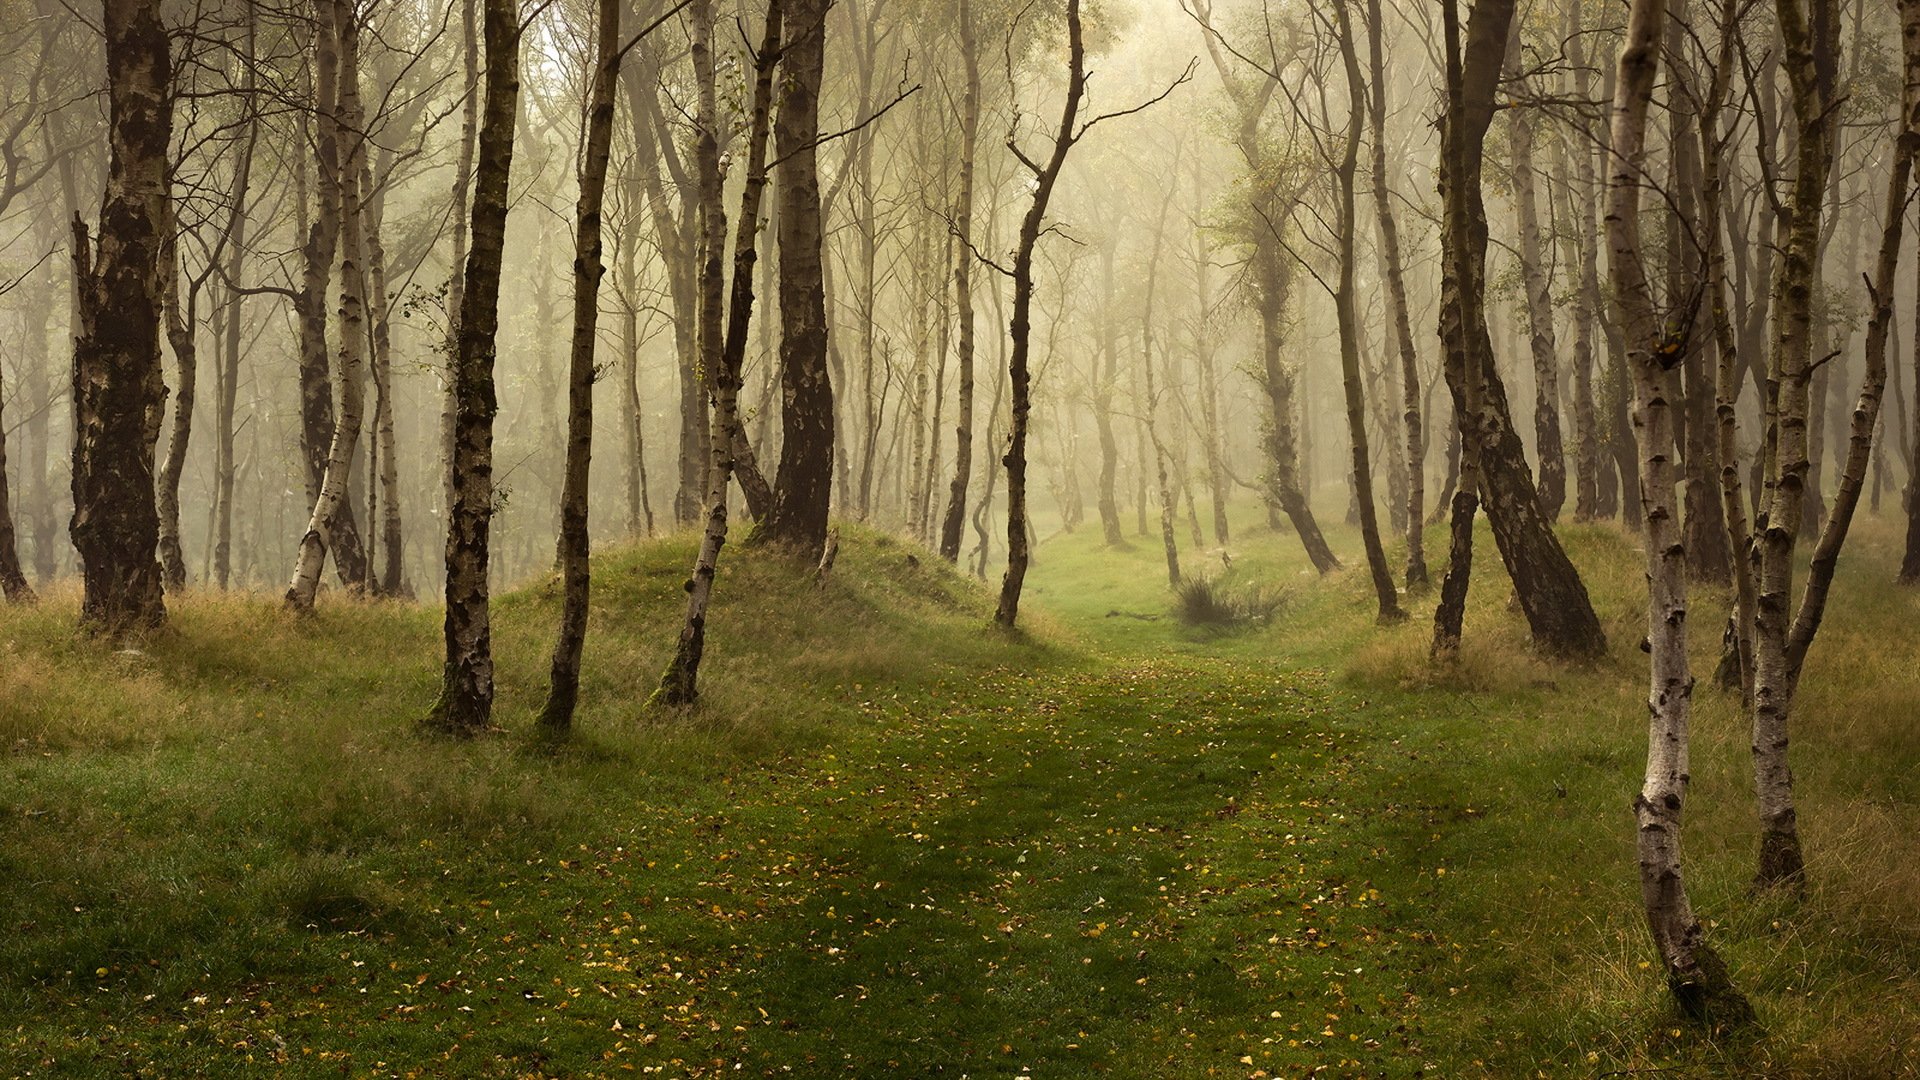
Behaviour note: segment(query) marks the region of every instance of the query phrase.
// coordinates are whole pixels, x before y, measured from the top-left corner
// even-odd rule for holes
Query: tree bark
[[[233,499],[237,470],[235,451],[237,393],[243,328],[243,293],[239,284],[243,279],[248,240],[248,199],[251,183],[252,164],[259,137],[259,116],[253,96],[257,80],[255,61],[256,20],[249,20],[243,63],[243,91],[245,95],[246,127],[234,172],[232,199],[222,245],[227,264],[224,271],[225,291],[220,327],[220,357],[215,372],[215,446],[213,575],[221,591],[229,588],[232,572]]]
[[[1476,254],[1469,222],[1470,206],[1466,179],[1469,175],[1466,89],[1457,0],[1444,0],[1445,90],[1440,179],[1442,202],[1442,275],[1439,332],[1444,352],[1443,369],[1454,399],[1454,422],[1450,447],[1458,472],[1451,485],[1449,520],[1449,557],[1435,613],[1430,655],[1438,659],[1456,654],[1463,638],[1464,614],[1471,574],[1474,520],[1479,508],[1481,443],[1469,430],[1481,412],[1482,362],[1467,329],[1475,305],[1483,299],[1484,246]],[[1512,16],[1510,2],[1501,11],[1498,0],[1484,9],[1503,29]],[[1473,14],[1477,23],[1484,8],[1476,4]]]
[[[602,260],[602,207],[610,158],[619,71],[621,0],[599,0],[595,31],[595,62],[586,117],[575,227],[573,322],[569,371],[567,444],[557,559],[563,581],[563,599],[558,638],[551,658],[549,691],[540,724],[549,732],[564,732],[571,728],[578,697],[581,661],[587,631],[590,582],[589,491],[593,426],[593,393],[600,284],[605,270]]]
[[[1477,459],[1480,486],[1494,537],[1537,647],[1549,654],[1570,659],[1591,658],[1605,653],[1605,637],[1581,579],[1543,515],[1519,437],[1514,431],[1503,385],[1494,367],[1482,296],[1488,231],[1480,184],[1486,131],[1493,115],[1493,99],[1513,13],[1512,0],[1482,0],[1474,8],[1460,62],[1460,102],[1450,108],[1454,126],[1445,133],[1452,142],[1443,179],[1452,217],[1445,234],[1456,249],[1449,257],[1456,311],[1449,316],[1443,300],[1443,324],[1457,319],[1458,329],[1442,330],[1456,356],[1445,367],[1463,443],[1459,499],[1475,488],[1469,477],[1469,459]],[[1437,616],[1435,648],[1443,652],[1457,636],[1457,606],[1466,593],[1461,581],[1456,602],[1443,590],[1447,616],[1444,625]],[[1454,549],[1470,546],[1471,506],[1456,506]]]
[[[1564,230],[1568,266],[1577,266],[1579,277],[1572,296],[1573,431],[1574,435],[1575,498],[1574,521],[1593,521],[1600,513],[1598,495],[1600,467],[1593,381],[1595,300],[1598,296],[1598,204],[1592,151],[1581,136],[1563,140],[1560,165],[1569,217],[1575,226]],[[1592,91],[1584,41],[1584,3],[1568,3],[1566,37],[1574,100],[1589,101]]]
[[[954,273],[954,290],[957,321],[956,348],[957,382],[955,471],[949,489],[939,542],[939,554],[950,562],[958,560],[967,494],[971,476],[974,417],[975,319],[972,294],[974,185],[980,114],[981,80],[970,0],[959,0],[958,18],[965,79],[961,107],[959,186],[954,227],[958,241]]]
[[[1681,1007],[1693,1017],[1714,1022],[1751,1022],[1752,1009],[1733,986],[1724,963],[1705,941],[1704,929],[1692,910],[1682,881],[1681,820],[1689,779],[1689,723],[1693,683],[1687,649],[1688,561],[1674,497],[1674,407],[1667,397],[1673,384],[1671,369],[1685,353],[1685,341],[1660,332],[1640,249],[1640,187],[1645,170],[1647,114],[1658,69],[1660,33],[1667,14],[1665,0],[1634,0],[1620,57],[1613,110],[1612,142],[1617,168],[1609,177],[1607,226],[1612,282],[1634,383],[1646,540],[1650,668],[1648,757],[1643,783],[1635,804],[1642,903],[1672,991]]]
[[[452,243],[451,270],[447,290],[446,338],[443,347],[443,387],[440,435],[442,459],[443,500],[449,520],[457,497],[454,460],[456,449],[455,423],[458,406],[453,383],[460,345],[458,321],[464,305],[465,278],[475,151],[482,93],[480,63],[478,53],[480,35],[475,0],[462,0],[462,44],[463,100],[457,170],[453,181],[451,213]]]
[[[493,508],[493,422],[498,408],[494,380],[499,293],[519,91],[520,18],[515,0],[484,0],[485,91],[472,202],[472,249],[466,264],[454,372],[455,397],[453,475],[455,499],[449,515],[445,563],[445,660],[440,694],[428,718],[429,725],[452,735],[473,736],[490,725],[494,688],[489,602],[490,527]]]
[[[1892,306],[1914,157],[1920,149],[1920,0],[1900,0],[1904,51],[1902,120],[1896,139],[1884,206],[1882,234],[1873,275],[1867,282],[1870,306],[1862,384],[1850,417],[1846,455],[1839,462],[1836,493],[1809,560],[1808,579],[1788,637],[1786,652],[1791,687],[1796,692],[1803,663],[1822,622],[1838,561],[1865,484],[1868,467],[1873,455],[1887,377],[1887,357],[1893,314]]]
[[[1349,118],[1344,148],[1335,169],[1338,208],[1336,250],[1339,263],[1338,280],[1334,298],[1340,339],[1341,363],[1350,446],[1353,490],[1365,549],[1377,599],[1377,618],[1384,624],[1405,619],[1381,539],[1374,500],[1360,355],[1360,334],[1355,266],[1358,223],[1355,177],[1367,111],[1366,92],[1347,5],[1335,5],[1335,25],[1344,66],[1349,100]]]
[[[698,671],[704,652],[705,621],[720,554],[728,529],[727,494],[733,478],[740,424],[737,401],[754,298],[753,282],[762,197],[768,180],[767,153],[775,65],[781,61],[783,0],[769,0],[762,42],[756,55],[746,177],[736,224],[733,276],[723,340],[719,344],[717,362],[708,372],[713,385],[714,431],[705,531],[693,571],[685,585],[688,606],[675,653],[651,701],[672,706],[690,705],[698,698]],[[721,204],[723,179],[716,138],[717,119],[711,50],[714,21],[712,0],[692,0],[691,15],[694,26],[691,52],[697,80],[696,168],[701,180],[702,221],[709,290],[719,286],[713,266],[725,256],[725,217]],[[803,37],[820,32],[819,25],[802,23],[797,30]],[[702,309],[718,315],[718,296]],[[720,331],[718,325],[703,326],[703,335]]]
[[[103,9],[108,78],[110,166],[100,217],[98,251],[91,254],[86,226],[76,216],[73,247],[80,322],[76,333],[72,391],[75,429],[72,464],[73,515],[68,529],[83,566],[82,625],[92,631],[112,636],[161,626],[165,619],[161,569],[156,557],[158,525],[154,483],[156,428],[164,397],[160,356],[162,253],[169,223],[167,173],[173,114],[170,43],[157,6],[142,0],[106,0]]]
[[[162,263],[167,282],[162,291],[163,326],[178,369],[178,385],[173,395],[172,425],[157,479],[156,506],[159,522],[157,553],[162,566],[164,590],[176,594],[186,589],[187,571],[181,540],[179,493],[191,437],[198,376],[197,334],[198,330],[198,300],[206,275],[190,280],[182,271],[176,225],[170,225],[163,240]]]
[[[1794,552],[1805,510],[1808,470],[1808,386],[1814,280],[1819,266],[1821,217],[1831,159],[1827,106],[1816,67],[1807,9],[1799,0],[1776,0],[1776,10],[1799,134],[1796,169],[1787,216],[1784,250],[1774,280],[1775,333],[1769,379],[1777,388],[1767,502],[1756,522],[1758,559],[1754,654],[1753,758],[1762,835],[1756,885],[1799,885],[1805,878],[1787,757],[1789,712],[1794,688],[1788,653],[1788,641]]]
[[[1755,614],[1755,595],[1749,548],[1750,536],[1738,460],[1738,412],[1741,349],[1728,304],[1723,214],[1726,179],[1719,118],[1730,93],[1740,0],[1722,0],[1719,21],[1721,39],[1699,124],[1702,153],[1702,232],[1704,236],[1705,301],[1711,311],[1716,355],[1714,417],[1721,506],[1722,542],[1731,554],[1728,567],[1735,593],[1728,654],[1734,680],[1749,706],[1753,665],[1751,628]]]
[[[1031,407],[1029,366],[1032,300],[1034,291],[1033,260],[1053,192],[1072,146],[1085,132],[1076,125],[1086,86],[1080,0],[1067,0],[1068,79],[1059,127],[1047,159],[1042,163],[1022,156],[1035,185],[1019,231],[1012,272],[1014,292],[1009,331],[1012,348],[1008,367],[1011,392],[1011,421],[1008,447],[1003,460],[1008,479],[1008,565],[1003,577],[995,617],[996,624],[1010,630],[1016,626],[1020,599],[1030,554],[1026,505],[1026,442]]]
[[[1402,420],[1405,440],[1406,540],[1408,548],[1405,582],[1410,591],[1426,588],[1430,579],[1424,551],[1426,441],[1424,437],[1417,352],[1414,343],[1396,218],[1392,210],[1392,191],[1388,175],[1385,119],[1387,110],[1388,85],[1384,60],[1384,21],[1380,0],[1368,0],[1367,15],[1370,75],[1373,90],[1370,103],[1371,173],[1378,254],[1391,332],[1391,348],[1399,363]]]
[[[828,366],[828,332],[824,284],[822,206],[816,157],[819,97],[824,68],[825,0],[794,0],[788,17],[796,31],[783,56],[774,136],[777,173],[779,280],[782,446],[772,505],[756,531],[759,538],[794,548],[797,555],[812,561],[824,547],[832,492],[835,442],[834,392]]]
[[[0,385],[0,593],[11,604],[34,604],[37,596],[25,576],[19,559],[15,527],[11,509],[7,474],[6,431],[4,416],[5,388]]]
[[[365,301],[363,202],[359,179],[364,165],[365,145],[363,118],[359,95],[358,18],[349,0],[332,0],[331,5],[339,62],[337,103],[332,109],[339,132],[346,135],[349,144],[331,166],[323,159],[322,172],[331,172],[334,178],[321,184],[338,198],[340,242],[339,365],[339,408],[331,438],[326,467],[284,600],[290,611],[311,612],[327,551],[336,545],[341,520],[352,515],[347,489],[363,420],[364,379],[367,343]],[[362,570],[357,576],[362,586],[367,580],[364,556],[355,556]],[[336,563],[349,563],[336,552]]]
[[[1537,489],[1541,514],[1550,522],[1557,519],[1565,501],[1566,467],[1558,403],[1559,366],[1550,283],[1546,267],[1546,245],[1542,239],[1534,160],[1534,127],[1530,109],[1524,106],[1508,110],[1511,175],[1519,236],[1519,260],[1526,303],[1529,347],[1535,379],[1534,423],[1536,456],[1539,462]],[[1517,19],[1508,58],[1511,79],[1519,77],[1521,62]]]

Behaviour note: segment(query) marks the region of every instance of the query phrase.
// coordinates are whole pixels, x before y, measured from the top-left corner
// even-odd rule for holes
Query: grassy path
[[[1723,934],[1789,1038],[1728,1048],[1671,1030],[1633,916],[1624,792],[1637,768],[1631,686],[1616,671],[1546,674],[1522,661],[1471,686],[1408,686],[1384,676],[1407,643],[1368,630],[1363,594],[1306,580],[1278,539],[1252,544],[1240,563],[1291,592],[1273,631],[1200,636],[1168,619],[1156,551],[1100,552],[1078,536],[1042,548],[1031,638],[1011,642],[985,629],[982,595],[881,537],[851,542],[826,592],[780,565],[743,559],[720,594],[709,696],[698,716],[660,723],[634,711],[663,655],[659,617],[673,608],[684,543],[647,546],[603,565],[582,737],[556,758],[519,736],[535,703],[552,597],[533,589],[500,605],[505,734],[468,748],[421,740],[406,727],[431,689],[432,614],[335,605],[313,627],[289,627],[261,602],[189,601],[175,633],[136,658],[69,642],[60,609],[0,621],[0,733],[16,751],[0,761],[0,1075],[116,1075],[1161,1077],[1574,1075],[1648,1066],[1703,1075],[1820,1075],[1789,1045],[1819,1025],[1847,1051],[1829,1075],[1900,1075],[1912,1013],[1882,1012],[1891,1041],[1834,1023],[1836,1009],[1910,980],[1914,947],[1813,941],[1830,912],[1746,906]],[[1706,853],[1702,904],[1733,909],[1730,848]],[[1791,1012],[1809,971],[1834,998]]]

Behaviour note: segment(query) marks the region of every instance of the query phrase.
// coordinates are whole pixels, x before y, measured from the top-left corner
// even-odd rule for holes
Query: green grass
[[[6,1075],[989,1076],[1588,1076],[1662,1068],[1661,1075],[1888,1076],[1920,1071],[1920,869],[1916,869],[1915,597],[1886,587],[1893,533],[1869,523],[1844,569],[1834,616],[1809,663],[1795,753],[1813,886],[1806,900],[1753,899],[1743,889],[1755,844],[1740,716],[1703,680],[1687,841],[1694,899],[1762,1015],[1765,1033],[1717,1040],[1678,1021],[1664,997],[1637,911],[1630,813],[1645,738],[1637,553],[1611,528],[1566,530],[1614,640],[1609,661],[1576,671],[1532,661],[1485,541],[1461,658],[1438,670],[1425,661],[1426,619],[1377,630],[1363,572],[1315,579],[1290,540],[1241,521],[1228,575],[1285,593],[1272,623],[1220,631],[1177,621],[1156,540],[1112,553],[1085,529],[1042,545],[1018,636],[990,629],[991,597],[905,542],[850,527],[833,579],[817,590],[808,569],[733,546],[722,561],[700,707],[680,714],[642,709],[672,642],[690,539],[655,542],[601,558],[577,738],[553,754],[533,734],[557,604],[551,583],[516,591],[496,604],[501,732],[469,745],[417,733],[437,678],[437,612],[325,600],[315,620],[291,621],[267,598],[185,597],[169,629],[130,654],[74,637],[72,595],[0,620],[0,1070]],[[1192,551],[1188,571],[1223,572],[1218,553]]]

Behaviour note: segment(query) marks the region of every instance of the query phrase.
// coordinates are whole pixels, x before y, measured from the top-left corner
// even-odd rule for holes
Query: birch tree
[[[455,497],[449,513],[445,561],[445,657],[440,694],[429,715],[428,725],[450,734],[473,737],[489,727],[495,690],[489,603],[490,526],[494,505],[493,472],[493,422],[498,409],[494,375],[499,318],[498,305],[519,92],[519,52],[523,28],[516,0],[484,0],[484,102],[478,139],[470,228],[473,245],[466,264],[457,329],[459,346],[454,363],[454,435],[450,485]]]
[[[1615,300],[1633,379],[1646,537],[1650,671],[1648,758],[1641,790],[1634,803],[1642,903],[1673,995],[1688,1014],[1716,1022],[1752,1020],[1751,1007],[1733,986],[1724,963],[1710,946],[1685,890],[1681,854],[1682,814],[1690,778],[1689,747],[1692,680],[1687,649],[1688,563],[1675,495],[1674,362],[1685,353],[1686,342],[1661,334],[1640,246],[1640,190],[1645,181],[1647,115],[1659,66],[1661,28],[1667,17],[1666,0],[1634,0],[1618,65],[1611,134],[1614,167],[1609,173],[1606,227]]]

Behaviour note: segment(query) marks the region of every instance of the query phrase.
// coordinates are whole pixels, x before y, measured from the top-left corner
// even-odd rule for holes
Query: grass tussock
[[[1187,626],[1201,629],[1224,630],[1260,625],[1269,622],[1283,607],[1287,598],[1284,592],[1263,582],[1234,579],[1230,575],[1212,576],[1195,576],[1185,577],[1174,590],[1173,612]]]

